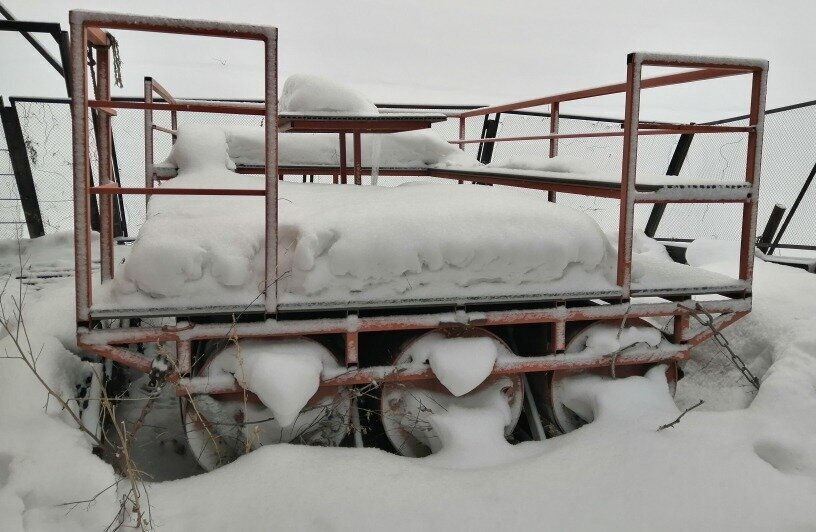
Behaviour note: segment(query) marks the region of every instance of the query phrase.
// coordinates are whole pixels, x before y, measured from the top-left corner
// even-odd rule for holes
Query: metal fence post
[[[0,116],[9,152],[11,163],[17,186],[19,196],[26,222],[29,238],[36,238],[44,235],[45,233],[36,190],[34,183],[27,151],[18,115],[14,106],[7,107],[0,99]]]
[[[785,213],[786,209],[782,204],[776,204],[773,208],[762,234],[757,242],[757,246],[763,253],[767,253],[769,246],[772,241]]]
[[[486,139],[491,138],[496,138],[497,133],[500,120],[501,113],[497,113],[494,119],[489,119],[489,115],[485,115],[481,138]],[[492,160],[493,151],[496,144],[491,142],[489,143],[480,143],[477,154],[477,159],[484,164],[489,164]]]

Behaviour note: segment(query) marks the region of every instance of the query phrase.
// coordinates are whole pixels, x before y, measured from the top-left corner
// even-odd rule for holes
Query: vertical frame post
[[[184,376],[189,375],[191,371],[192,362],[191,341],[179,341],[176,343],[177,369],[179,374]]]
[[[559,319],[551,324],[552,328],[551,330],[550,347],[550,351],[553,353],[563,353],[565,349],[566,339],[566,323],[563,319]]]
[[[81,17],[75,12],[71,12],[70,17],[71,43],[72,96],[71,100],[73,144],[74,212],[75,277],[76,289],[76,314],[78,322],[88,322],[90,317],[91,283],[89,208],[90,198],[88,192],[88,152],[87,81],[86,52],[87,42],[85,24]]]
[[[99,199],[100,215],[100,266],[101,278],[103,282],[113,278],[113,228],[112,195],[102,194]],[[99,184],[104,185],[111,183],[112,170],[111,161],[111,115],[106,112],[100,112],[97,119],[99,144],[98,148],[99,154],[98,164]],[[94,46],[97,68],[97,91],[96,98],[100,100],[110,100],[110,48]]]
[[[354,331],[346,333],[346,342],[345,362],[347,367],[356,367],[359,362],[359,340],[357,331]]]
[[[154,168],[153,166],[154,160],[153,113],[153,109],[144,109],[144,116],[145,154],[145,188],[153,188],[153,181]],[[152,78],[144,77],[144,99],[145,103],[153,103],[153,97]],[[150,196],[146,195],[144,200],[146,209]]]
[[[465,122],[466,118],[461,116],[460,115],[459,122],[459,140],[465,140]],[[464,151],[465,149],[465,145],[461,143],[459,145],[460,150]]]
[[[347,150],[346,133],[344,132],[339,134],[339,151],[340,183],[345,185],[347,182]]]
[[[685,314],[676,314],[673,319],[673,325],[672,342],[678,345],[684,343],[684,336],[689,327],[689,315]]]
[[[767,66],[754,71],[752,75],[752,81],[751,100],[749,116],[749,125],[755,126],[754,130],[748,133],[746,169],[746,180],[751,186],[751,195],[749,201],[743,204],[740,259],[739,272],[739,278],[750,283],[753,277],[754,253],[758,208],[758,199],[761,163],[762,140],[764,129],[765,105],[765,90],[767,79]]]
[[[171,113],[171,130],[178,132],[178,126],[177,111],[173,110]],[[175,145],[177,138],[177,134],[173,134],[171,137],[171,144]]]
[[[556,135],[559,130],[559,120],[560,106],[559,102],[553,102],[550,107],[550,134]],[[549,157],[554,159],[558,154],[558,138],[549,139]],[[552,191],[548,191],[548,201],[552,202],[556,202],[556,192]]]
[[[617,284],[622,288],[622,297],[627,300],[630,296],[633,228],[638,132],[640,84],[642,65],[638,54],[633,53],[628,55],[627,70],[625,117],[623,126],[624,132],[621,185],[620,194],[620,207],[617,266]]]
[[[361,185],[362,183],[361,138],[361,134],[358,130],[353,133],[353,153],[354,165],[353,169],[354,175],[354,185]]]
[[[278,274],[277,259],[278,237],[278,128],[277,29],[272,28],[270,33],[264,41],[265,59],[265,176],[266,180],[265,197],[266,226],[265,230],[266,242],[266,249],[264,297],[266,314],[274,314],[277,310],[277,284]]]

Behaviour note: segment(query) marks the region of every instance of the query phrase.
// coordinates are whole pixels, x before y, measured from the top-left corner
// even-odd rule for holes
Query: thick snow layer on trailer
[[[437,164],[468,167],[478,166],[480,163],[444,140],[434,131],[422,130],[379,135],[362,135],[361,141],[362,166],[378,166],[400,168],[423,168]],[[326,133],[279,134],[279,165],[284,166],[310,165],[336,167],[340,164],[338,135]],[[264,166],[264,137],[262,128],[233,126],[225,129],[229,156],[237,166]],[[352,140],[348,134],[346,165],[351,167],[353,163]],[[174,167],[174,161],[169,160],[169,166]],[[379,153],[375,153],[379,142]]]
[[[283,87],[280,102],[280,112],[333,112],[367,114],[379,114],[377,107],[363,94],[337,82],[319,76],[307,74],[294,74],[287,78]]]
[[[372,298],[480,296],[502,294],[506,287],[518,293],[540,290],[550,283],[560,284],[563,290],[590,285],[608,288],[613,258],[604,234],[590,217],[564,206],[551,204],[518,190],[445,184],[409,183],[394,188],[280,183],[279,256],[280,264],[278,288],[282,301],[361,300]],[[147,219],[127,261],[121,266],[106,295],[122,303],[171,298],[189,304],[247,304],[262,292],[264,229],[263,198],[250,197],[214,197],[152,196]],[[226,137],[221,129],[182,130],[172,156],[181,170],[172,185],[182,188],[263,188],[263,178],[229,172]]]
[[[408,183],[395,187],[326,185],[279,182],[279,265],[277,288],[282,307],[414,304],[423,301],[490,299],[527,300],[614,295],[618,290],[614,283],[615,253],[605,235],[591,217],[565,206],[542,201],[541,197],[521,190],[502,187],[459,186],[452,184]],[[173,196],[155,195],[150,199],[148,217],[126,261],[118,267],[114,281],[105,284],[98,295],[96,309],[207,307],[247,307],[262,303],[264,260],[264,201],[261,197]],[[181,128],[171,157],[180,170],[172,185],[181,188],[263,188],[263,177],[230,172],[229,137],[220,128]],[[722,287],[727,278],[644,256],[636,259],[633,288],[663,286],[672,290],[690,286]]]

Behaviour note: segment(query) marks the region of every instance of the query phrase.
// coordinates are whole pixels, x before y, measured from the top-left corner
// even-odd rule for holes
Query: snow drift
[[[279,182],[279,292],[282,301],[334,301],[529,293],[558,287],[566,291],[588,285],[606,288],[612,286],[607,276],[614,260],[604,234],[589,216],[562,205],[549,203],[522,191],[507,188],[410,183],[395,187],[318,185]],[[264,200],[256,197],[158,196],[151,197],[146,221],[126,262],[120,266],[107,296],[122,305],[162,298],[203,305],[248,304],[263,290],[264,244]],[[183,188],[263,188],[263,177],[236,174],[229,170],[228,137],[218,128],[181,128],[171,158],[180,170],[172,185]]]

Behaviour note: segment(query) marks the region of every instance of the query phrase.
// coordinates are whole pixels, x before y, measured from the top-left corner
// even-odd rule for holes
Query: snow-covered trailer
[[[360,445],[383,433],[398,452],[417,457],[438,449],[452,407],[501,403],[501,423],[509,437],[522,416],[528,436],[544,439],[547,425],[564,432],[583,421],[563,405],[562,382],[571,375],[588,371],[614,377],[639,374],[663,364],[670,386],[677,380],[677,363],[687,358],[691,348],[750,312],[767,66],[762,60],[633,53],[628,56],[624,83],[450,114],[381,111],[336,87],[337,108],[308,95],[335,90],[303,77],[289,89],[305,91],[301,104],[284,88],[285,109],[278,109],[277,28],[80,11],[71,11],[77,336],[80,348],[172,383],[181,399],[190,444],[208,469],[260,444],[284,441],[337,445],[345,440]],[[265,49],[265,101],[261,105],[179,100],[152,78],[146,78],[144,101],[120,101],[110,97],[110,43],[104,28],[258,40]],[[742,220],[739,276],[732,278],[639,253],[633,223],[636,203],[741,203]],[[465,138],[466,119],[547,104],[552,115],[550,133],[534,137],[504,137],[489,142],[548,140],[550,159],[557,161],[559,139],[604,136],[623,137],[620,176],[539,161],[500,166],[479,164],[454,147],[486,140]],[[748,138],[744,182],[644,175],[636,170],[639,135],[744,133]],[[639,120],[641,90],[738,75],[751,77],[750,117],[746,126],[650,123]],[[110,123],[119,107],[145,111],[145,186],[122,187],[111,178]],[[561,104],[611,94],[626,95],[621,132],[558,133]],[[111,197],[118,194],[146,195],[149,215],[125,262],[115,266]],[[619,230],[610,242],[591,217],[555,202],[557,192],[616,199],[620,202]],[[255,132],[177,127],[176,113],[188,111],[262,116],[265,124]],[[89,202],[99,195],[101,287],[92,282]],[[88,109],[99,111],[98,186],[90,183]],[[391,187],[358,185],[369,175],[434,178],[447,184],[415,183]],[[458,119],[460,137],[449,144],[423,132],[435,122]],[[153,135],[172,134],[174,145],[168,162],[154,162]],[[290,183],[282,178],[293,173],[332,176],[334,184]],[[96,94],[88,94],[87,46],[96,53]],[[681,68],[680,72],[642,79],[643,67]],[[170,129],[153,123],[153,111],[171,112]],[[136,345],[150,343],[163,345],[156,357],[146,356]]]

